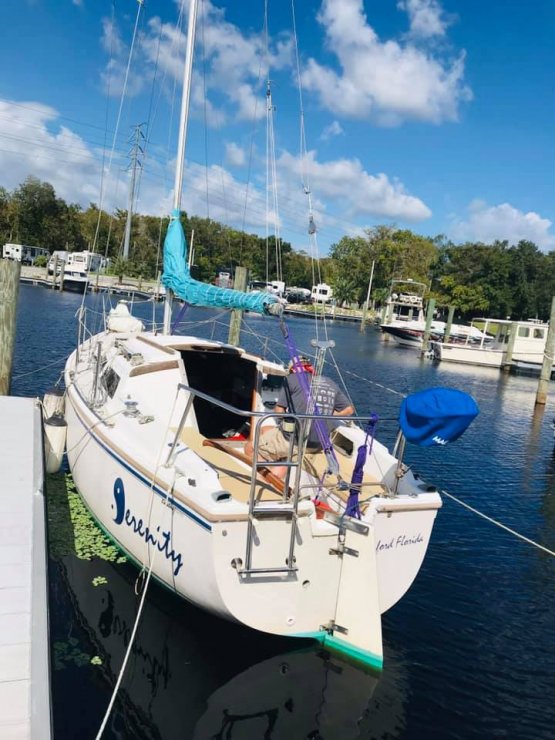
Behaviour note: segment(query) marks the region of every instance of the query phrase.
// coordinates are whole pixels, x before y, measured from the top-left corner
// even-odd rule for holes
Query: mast
[[[176,165],[173,206],[174,210],[181,210],[181,203],[183,182],[184,163],[188,121],[193,59],[194,44],[198,4],[198,0],[190,0],[185,61],[183,78],[182,97]],[[164,309],[164,319],[163,334],[170,334],[173,294],[168,289]]]

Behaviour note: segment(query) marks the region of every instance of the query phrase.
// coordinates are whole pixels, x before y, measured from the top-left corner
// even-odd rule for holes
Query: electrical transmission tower
[[[135,192],[137,176],[137,171],[143,166],[140,157],[144,155],[144,150],[142,144],[145,139],[142,128],[146,124],[142,123],[135,126],[134,132],[130,138],[130,143],[132,147],[129,153],[130,161],[130,168],[131,173],[128,202],[127,216],[124,241],[123,254],[123,258],[127,260],[129,256],[129,253],[133,208],[135,200]]]

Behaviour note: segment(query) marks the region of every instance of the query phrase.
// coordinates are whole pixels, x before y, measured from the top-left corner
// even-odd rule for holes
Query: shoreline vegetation
[[[446,315],[449,306],[455,306],[455,320],[467,321],[476,316],[490,316],[514,319],[549,319],[552,298],[555,293],[555,250],[545,254],[532,241],[522,240],[515,244],[497,240],[490,244],[476,243],[454,244],[443,235],[428,237],[389,224],[364,229],[360,236],[345,236],[330,246],[329,255],[319,260],[321,280],[332,286],[338,310],[344,306],[358,309],[365,302],[372,263],[374,267],[371,307],[384,304],[393,278],[411,278],[429,285],[425,298],[434,298],[440,316]],[[86,209],[57,197],[52,185],[30,176],[11,193],[0,186],[0,239],[3,243],[18,243],[58,250],[78,251],[93,249],[112,260],[106,276],[117,277],[119,282],[138,281],[155,285],[160,269],[163,240],[169,219],[139,214],[133,216],[130,259],[120,257],[127,212],[118,208],[114,213],[101,212],[93,202]],[[247,267],[252,281],[275,275],[276,251],[280,251],[283,271],[287,286],[311,288],[313,283],[313,261],[306,251],[285,241],[276,246],[274,236],[266,239],[211,220],[182,213],[182,222],[189,242],[194,231],[194,252],[193,277],[212,284],[220,271],[233,271],[238,264]]]

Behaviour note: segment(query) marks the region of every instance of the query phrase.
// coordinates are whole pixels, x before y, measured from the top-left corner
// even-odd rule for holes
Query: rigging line
[[[72,153],[75,157],[87,160],[93,159],[91,149],[84,146],[78,146],[74,145],[70,147],[66,146],[59,146],[52,144],[41,143],[37,142],[36,138],[30,138],[13,134],[2,132],[0,138],[26,143],[34,145],[35,149],[46,150],[50,150],[55,152]],[[92,147],[105,146],[105,143],[99,144],[98,142],[89,140],[87,143]],[[123,150],[120,149],[115,151],[123,158]],[[17,150],[6,150],[17,154]],[[44,127],[38,127],[42,131]],[[26,124],[26,130],[29,128]],[[11,119],[4,119],[9,121]],[[28,151],[24,153],[29,154]]]
[[[227,195],[224,176],[223,158],[221,161],[220,174],[222,193],[223,206],[225,215],[226,222],[229,222],[229,217],[227,201]],[[227,239],[228,253],[229,264],[233,272],[233,257],[230,233],[230,227],[226,224],[224,227]]]
[[[314,215],[307,162],[307,156],[306,133],[304,121],[304,107],[298,43],[298,39],[296,23],[295,0],[291,0],[291,7],[295,60],[299,98],[300,124],[300,159],[302,187],[308,199],[308,207],[309,225],[308,230],[311,249],[312,260],[316,262],[318,278],[318,283],[322,282],[318,243],[317,240],[317,230],[314,221]],[[329,341],[327,322],[325,314],[321,318],[323,323],[325,338]],[[315,313],[315,319],[316,337],[318,341],[318,317]]]
[[[241,263],[242,259],[245,235],[245,228],[250,185],[254,155],[254,140],[257,129],[258,113],[258,104],[259,106],[258,96],[255,96],[255,101],[253,113],[251,133],[250,139],[249,154],[246,185],[245,190],[245,195],[241,228],[242,233],[241,237],[239,257],[239,263]],[[262,76],[262,70],[263,62],[260,58],[258,74],[256,85],[256,89],[259,89]]]
[[[206,54],[205,31],[205,14],[206,12],[204,0],[201,0],[201,33],[202,55],[203,96],[204,137],[204,150],[205,160],[204,164],[205,176],[206,200],[206,209],[207,219],[210,220],[209,176],[208,178],[208,135],[207,112],[207,97],[206,74]]]
[[[269,161],[271,177],[274,217],[274,228],[276,267],[276,274],[277,280],[282,281],[281,246],[280,221],[280,215],[278,199],[278,188],[275,149],[275,138],[274,117],[275,107],[272,100],[270,86],[268,89],[270,94],[269,103],[269,128],[270,144]],[[268,84],[270,85],[270,81],[268,78]]]
[[[156,55],[150,95],[146,127],[147,125],[147,132],[144,138],[145,141],[143,151],[143,161],[145,161],[147,156],[147,152],[149,152],[150,136],[153,120],[155,120],[157,112],[157,106],[160,98],[158,97],[157,103],[153,114],[155,86],[158,71],[161,43],[162,29],[163,27],[161,23],[158,37]],[[138,203],[142,180],[143,167],[140,167],[136,191],[135,205],[135,210]]]
[[[124,102],[127,91],[127,87],[131,63],[133,55],[136,38],[144,0],[137,0],[138,5],[132,39],[127,64],[117,117],[112,146],[109,159],[107,174],[109,175],[111,171],[112,161],[119,129]],[[99,201],[99,214],[102,210],[104,193],[102,192]],[[112,38],[114,31],[112,25]]]
[[[442,489],[441,493],[478,516],[508,532],[518,538],[530,544],[552,556],[555,557],[555,552],[531,539],[523,535],[480,511],[453,495]]]
[[[105,729],[124,675],[127,664],[134,645],[135,638],[142,614],[147,593],[155,562],[158,549],[154,546],[154,551],[150,562],[148,571],[141,595],[140,601],[127,648],[110,701],[95,740],[100,740]],[[165,433],[162,438],[155,469],[151,480],[150,489],[151,497],[150,516],[152,509],[152,503],[154,499],[154,487],[157,474],[162,464],[162,458],[166,443],[166,439],[170,429],[170,426],[177,403],[177,399],[179,395],[179,390],[178,388],[168,420]],[[150,559],[151,549],[147,541],[147,552]]]
[[[66,361],[71,353],[65,355],[60,357],[54,361],[46,365],[31,371],[12,376],[12,381],[15,381],[38,372],[41,372],[46,369],[63,361]]]
[[[106,150],[108,135],[108,124],[110,104],[110,91],[112,78],[109,74],[106,96],[105,121],[104,138],[102,149],[101,171],[99,201],[100,202],[97,222],[93,239],[92,250],[95,253],[98,241],[102,212],[102,204],[104,189],[104,182],[106,154]],[[110,61],[109,59],[110,70],[112,68],[114,39],[114,35],[113,31],[115,23],[115,0],[112,1],[112,12],[111,27],[112,31],[110,41]],[[115,149],[115,140],[112,148]]]

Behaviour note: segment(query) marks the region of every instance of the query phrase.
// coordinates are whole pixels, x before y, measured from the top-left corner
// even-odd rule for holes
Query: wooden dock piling
[[[433,319],[435,308],[435,299],[431,298],[428,303],[425,327],[423,335],[422,346],[421,354],[423,355],[427,352],[430,332],[431,326]]]
[[[536,405],[545,405],[547,401],[548,390],[553,368],[553,352],[555,336],[555,297],[553,297],[551,307],[551,312],[548,331],[546,341],[544,352],[544,357],[535,402]]]
[[[15,340],[16,326],[17,303],[21,266],[21,262],[1,259],[0,264],[0,396],[9,394]]]
[[[231,315],[229,328],[228,343],[232,345],[238,346],[240,341],[240,334],[243,310],[238,309],[234,309]],[[247,287],[248,273],[247,268],[241,266],[235,267],[234,289],[245,292]]]
[[[442,338],[443,343],[448,343],[449,341],[454,316],[455,306],[450,306],[449,308],[447,321],[446,326],[444,333],[443,340]]]

